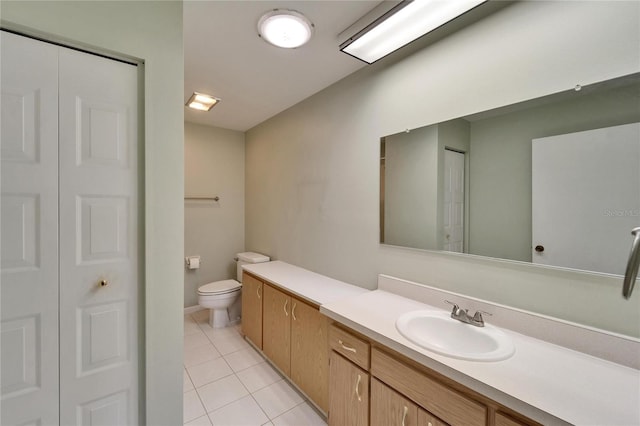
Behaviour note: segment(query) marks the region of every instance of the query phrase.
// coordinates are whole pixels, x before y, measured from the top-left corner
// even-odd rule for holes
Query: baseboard
[[[192,306],[184,308],[184,313],[185,315],[192,314],[199,311],[206,309],[207,308],[204,308],[199,305],[194,305],[196,306]]]

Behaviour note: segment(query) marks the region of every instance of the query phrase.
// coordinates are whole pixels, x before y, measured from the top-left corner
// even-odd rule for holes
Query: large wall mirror
[[[380,241],[385,244],[431,250],[441,250],[611,274],[623,275],[632,240],[630,229],[640,226],[640,73],[627,76],[460,118],[382,137],[380,147]]]

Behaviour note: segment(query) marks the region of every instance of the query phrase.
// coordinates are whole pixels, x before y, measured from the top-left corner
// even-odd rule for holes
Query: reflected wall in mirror
[[[631,243],[630,230],[640,225],[640,73],[559,93],[540,98],[383,137],[380,146],[380,243],[429,250],[442,250],[612,274],[623,274]]]

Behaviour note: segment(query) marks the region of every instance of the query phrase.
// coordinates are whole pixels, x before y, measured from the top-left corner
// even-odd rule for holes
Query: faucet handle
[[[484,320],[482,314],[486,314],[487,315],[492,316],[492,314],[488,312],[480,310],[477,310],[473,317],[473,321],[479,323],[484,324]]]
[[[461,309],[460,308],[457,304],[447,300],[445,300],[445,302],[453,306],[452,310],[452,314],[457,314],[459,313]]]

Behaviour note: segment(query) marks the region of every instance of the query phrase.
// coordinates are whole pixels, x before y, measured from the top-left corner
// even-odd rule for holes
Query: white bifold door
[[[142,288],[139,273],[139,243],[138,108],[137,67],[128,64],[3,32],[0,46],[1,60],[1,201],[1,278],[0,285],[1,425],[134,425],[139,423],[139,294]]]

